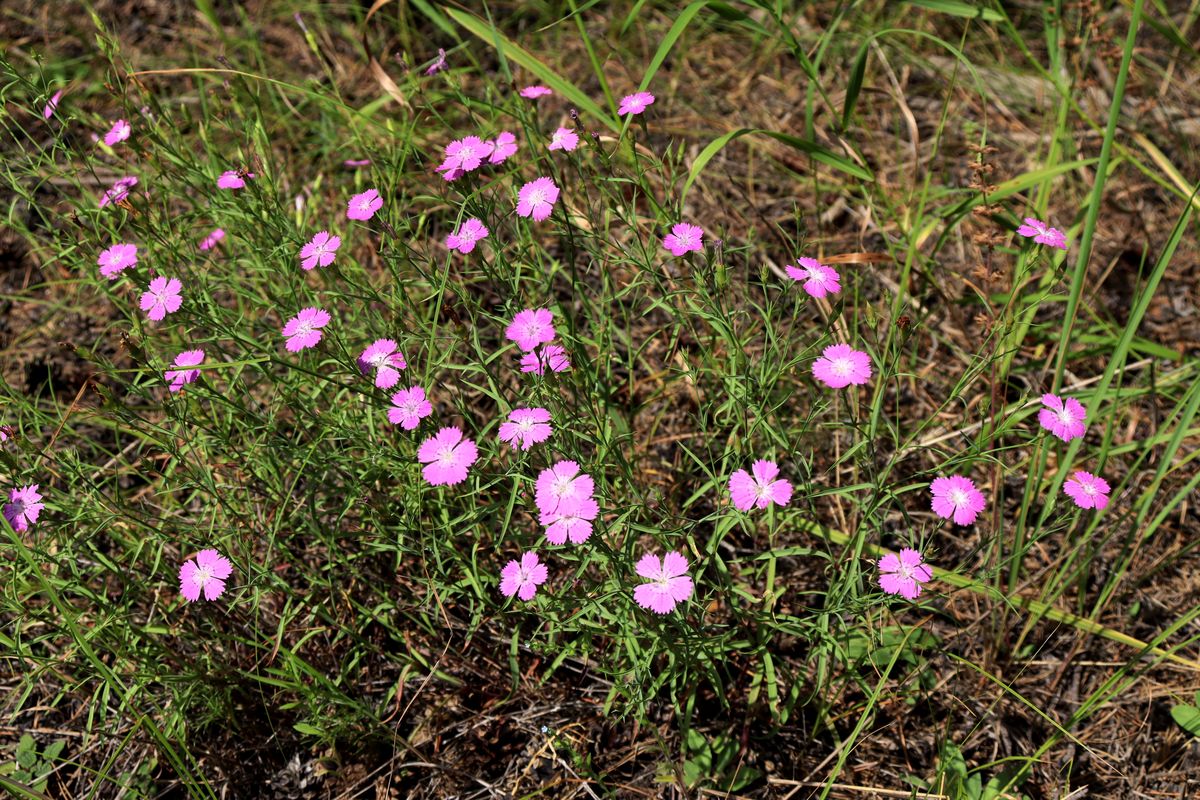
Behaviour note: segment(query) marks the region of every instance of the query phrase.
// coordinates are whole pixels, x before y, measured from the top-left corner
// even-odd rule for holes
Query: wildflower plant
[[[1131,634],[1106,634],[1143,552],[1188,502],[1181,474],[1198,413],[1191,375],[1140,328],[1154,293],[1148,284],[1119,336],[1085,289],[1097,222],[1077,224],[1067,199],[1043,202],[1079,171],[1102,184],[1107,165],[1061,160],[975,189],[944,169],[952,141],[993,141],[949,112],[916,129],[919,174],[864,149],[878,138],[862,114],[887,93],[859,92],[892,42],[881,39],[835,96],[820,83],[864,44],[856,23],[823,33],[776,18],[772,8],[646,7],[671,16],[647,57],[607,46],[625,15],[560,69],[498,16],[494,23],[458,5],[414,4],[392,15],[361,10],[352,20],[368,50],[387,40],[389,51],[348,72],[338,32],[304,8],[290,33],[312,59],[269,73],[231,47],[183,73],[139,72],[109,50],[111,91],[26,75],[1,52],[12,230],[37,258],[38,278],[3,295],[44,292],[49,313],[24,326],[36,334],[74,316],[87,321],[54,346],[74,360],[24,392],[0,381],[5,564],[16,565],[7,606],[17,657],[44,675],[67,675],[101,729],[131,738],[126,722],[104,717],[115,704],[150,741],[180,790],[204,798],[216,772],[197,744],[229,733],[252,708],[288,746],[388,753],[401,729],[414,756],[396,771],[409,794],[433,747],[421,738],[460,708],[515,720],[518,699],[569,676],[577,707],[636,718],[665,738],[662,777],[685,773],[677,794],[740,792],[753,749],[802,720],[815,747],[837,740],[835,756],[805,765],[836,778],[863,738],[937,702],[921,674],[951,681],[956,662],[913,654],[978,628],[954,616],[979,602],[995,626],[953,642],[957,659],[1014,658],[987,675],[1023,675],[1040,618],[1125,647]],[[692,104],[713,101],[674,94],[676,56],[711,16],[711,30],[764,49],[745,63],[805,63],[804,108],[783,132],[753,117],[686,127]],[[1121,441],[1113,421],[1162,384],[1174,404],[1163,433]],[[1176,647],[1163,637],[1131,654],[1129,677]],[[384,36],[381,28],[436,14],[423,35]],[[1166,382],[1132,367],[1132,351],[1168,363]],[[1077,232],[1080,267],[1063,266],[1066,236],[1038,216]],[[763,721],[749,734],[697,730],[733,718]],[[1144,275],[1162,281],[1186,223]],[[1082,705],[1053,716],[1045,741],[1070,730]],[[465,35],[442,50],[424,34],[448,27]],[[601,10],[582,4],[569,23],[587,31]],[[1117,476],[1151,463],[1145,483]],[[942,786],[928,773],[911,785]]]

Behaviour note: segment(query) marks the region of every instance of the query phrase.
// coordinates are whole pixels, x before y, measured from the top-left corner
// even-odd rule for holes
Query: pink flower
[[[387,411],[389,421],[396,425],[400,425],[404,430],[413,430],[418,426],[421,419],[431,415],[432,407],[422,387],[414,386],[408,389],[400,390],[392,395],[391,400],[394,406]]]
[[[42,113],[43,118],[47,120],[54,114],[61,99],[63,93],[61,90],[54,93],[44,107]]]
[[[552,90],[544,85],[532,85],[522,88],[519,93],[521,97],[532,100],[544,96],[552,95]]]
[[[42,502],[43,498],[38,492],[39,484],[33,484],[18,488],[14,488],[10,491],[9,502],[3,507],[3,515],[15,532],[23,532],[36,522],[44,506]]]
[[[314,307],[309,307],[303,309],[286,323],[282,330],[282,334],[286,339],[286,349],[291,352],[295,352],[315,346],[322,339],[322,328],[329,322],[331,318],[329,313],[322,309]]]
[[[619,115],[636,115],[642,113],[646,107],[655,102],[655,96],[647,92],[639,92],[633,94],[627,95],[622,98],[618,111]]]
[[[128,139],[131,133],[131,127],[130,123],[123,119],[118,119],[111,127],[104,138],[105,145],[112,146]]]
[[[227,170],[220,175],[217,182],[218,188],[227,189],[240,189],[245,187],[247,178],[253,179],[257,175],[241,170]]]
[[[199,370],[190,368],[200,365],[205,359],[205,353],[201,348],[182,352],[175,358],[173,366],[184,369],[167,370],[164,375],[164,379],[170,382],[169,390],[173,393],[180,391],[184,386],[197,380],[200,374]]]
[[[396,385],[400,376],[399,371],[405,369],[407,365],[403,355],[399,352],[397,343],[389,339],[378,339],[364,349],[358,360],[359,367],[365,375],[372,369],[376,369],[375,384],[378,388],[389,389]]]
[[[648,553],[639,560],[636,566],[636,573],[651,582],[637,585],[634,591],[634,600],[642,607],[659,614],[665,614],[671,612],[677,604],[688,599],[693,593],[693,582],[687,574],[688,564],[686,558],[678,552],[669,552],[660,560],[657,555]]]
[[[556,545],[564,544],[568,539],[574,544],[581,544],[589,538],[593,529],[592,522],[599,514],[599,507],[594,498],[588,497],[575,503],[563,504],[557,511],[540,514],[540,523],[547,526],[545,533],[547,540]]]
[[[508,421],[501,423],[499,430],[499,439],[513,446],[527,451],[533,444],[544,442],[552,434],[551,415],[546,408],[518,408],[510,412]]]
[[[520,561],[510,560],[501,572],[500,592],[507,597],[516,595],[523,601],[527,601],[533,598],[537,591],[537,587],[546,581],[548,577],[547,567],[539,562],[539,556],[533,552],[526,552],[521,555]]]
[[[561,127],[554,132],[548,150],[563,150],[569,152],[577,148],[579,141],[579,135],[569,128]]]
[[[126,199],[131,189],[138,184],[138,178],[131,176],[126,176],[117,180],[110,189],[108,189],[98,202],[99,207],[104,207],[110,204],[118,203]]]
[[[489,230],[483,225],[482,221],[476,218],[470,218],[462,223],[459,228],[446,238],[446,246],[450,249],[466,254],[473,251],[477,242],[489,236]]]
[[[320,231],[312,237],[309,242],[302,247],[300,253],[302,270],[308,271],[316,267],[325,267],[333,262],[341,243],[340,237],[330,234],[326,231]]]
[[[111,280],[115,279],[120,272],[137,264],[137,245],[129,243],[122,243],[113,245],[101,253],[97,261],[102,276]]]
[[[1023,224],[1015,231],[1021,236],[1027,238],[1033,238],[1035,242],[1064,250],[1068,249],[1064,233],[1035,218],[1026,217]]]
[[[937,477],[931,482],[932,502],[932,509],[939,517],[948,519],[952,517],[954,522],[959,525],[968,525],[974,522],[977,516],[987,506],[984,496],[970,479],[961,476]]]
[[[348,203],[347,218],[357,220],[369,220],[382,206],[383,202],[377,190],[371,189],[365,192],[352,196]]]
[[[232,572],[232,564],[228,559],[222,556],[214,549],[205,549],[196,554],[195,558],[184,562],[179,571],[180,591],[187,601],[192,602],[199,600],[202,592],[205,600],[215,600],[223,593],[226,587],[225,581]]]
[[[543,221],[549,216],[559,195],[559,189],[550,177],[541,177],[523,185],[519,191],[517,207],[517,215],[523,217],[531,217],[536,221]]]
[[[738,470],[730,477],[729,488],[733,502],[736,508],[743,511],[748,510],[752,507],[766,508],[773,503],[783,506],[788,505],[792,492],[792,485],[786,480],[777,478],[780,469],[774,462],[765,460],[756,460],[752,466],[753,477],[744,470]]]
[[[499,164],[505,161],[509,157],[517,152],[518,146],[515,135],[508,131],[501,131],[491,143],[494,147],[489,158],[489,164]]]
[[[872,374],[871,362],[868,353],[855,350],[845,344],[828,345],[823,351],[822,357],[816,360],[812,366],[812,374],[819,380],[831,388],[842,388],[850,384],[861,385],[867,383]]]
[[[140,309],[148,313],[149,320],[160,321],[169,313],[173,313],[179,309],[182,301],[181,294],[182,285],[179,279],[160,277],[151,280],[148,289],[140,298]]]
[[[1076,471],[1072,478],[1065,482],[1063,488],[1064,492],[1071,497],[1077,506],[1084,509],[1093,508],[1100,510],[1104,509],[1109,503],[1110,486],[1104,479],[1084,471]]]
[[[881,587],[886,593],[899,595],[912,601],[921,594],[923,584],[932,578],[932,569],[922,562],[921,554],[916,549],[901,549],[899,555],[887,554],[879,560],[878,565],[880,570],[879,581]]]
[[[425,71],[425,75],[429,76],[446,69],[447,64],[446,53],[444,49],[439,48],[438,52],[438,56],[433,62]]]
[[[703,238],[704,230],[698,226],[680,222],[674,225],[670,232],[663,240],[663,246],[676,256],[682,256],[691,251],[700,251],[704,248]]]
[[[370,165],[372,160],[368,159],[347,159],[343,161],[343,166],[350,168],[358,168]]]
[[[586,499],[591,498],[594,490],[594,482],[590,476],[580,472],[579,466],[575,461],[557,461],[553,466],[540,472],[536,483],[535,494],[535,502],[542,515],[571,511]]]
[[[202,240],[199,246],[200,251],[206,251],[215,247],[219,242],[225,238],[226,234],[222,229],[216,228]]]
[[[425,479],[431,486],[459,484],[466,479],[469,467],[477,460],[478,452],[474,442],[465,438],[461,429],[457,427],[444,427],[424,441],[418,449],[418,460],[424,464],[423,473]]]
[[[1041,426],[1063,441],[1067,442],[1083,436],[1086,431],[1086,410],[1079,401],[1073,398],[1063,399],[1055,395],[1047,393],[1042,396],[1042,404],[1046,407],[1039,411],[1039,422]]]
[[[538,350],[525,353],[520,362],[522,372],[533,373],[542,376],[547,368],[556,373],[569,370],[571,366],[569,359],[563,347],[555,344],[548,344]]]
[[[491,154],[495,144],[490,141],[484,141],[476,136],[470,136],[459,140],[452,141],[445,149],[445,159],[441,165],[437,167],[436,171],[443,172],[443,178],[448,181],[453,181],[466,172],[472,171],[479,167]]]
[[[506,337],[517,343],[520,348],[525,351],[533,351],[538,345],[554,340],[555,332],[552,319],[553,315],[549,309],[540,309],[527,309],[517,313],[512,322],[506,329]]]
[[[800,266],[786,265],[786,272],[794,281],[804,281],[804,289],[811,297],[820,298],[840,292],[840,277],[836,270],[828,266],[820,264],[817,260],[812,258],[803,257],[798,260]]]

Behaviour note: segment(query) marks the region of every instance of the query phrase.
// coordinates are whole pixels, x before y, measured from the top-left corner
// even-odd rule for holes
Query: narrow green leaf
[[[870,170],[834,153],[810,140],[770,130],[742,128],[722,135],[708,144],[698,155],[692,165],[681,191],[681,197],[686,196],[687,192],[711,159],[732,140],[751,134],[767,136],[811,155],[814,159],[855,177],[865,180],[873,180],[874,176]]]
[[[1001,22],[1007,18],[1001,13],[993,9],[958,0],[905,0],[908,4],[934,11],[960,17],[979,19],[990,22]]]
[[[493,26],[473,15],[455,8],[447,7],[444,12],[459,25],[478,38],[500,50],[505,57],[536,75],[540,80],[577,106],[579,110],[591,115],[614,132],[620,132],[621,126],[578,87],[558,74],[530,53],[506,37]]]
[[[643,91],[648,88],[654,76],[688,25],[700,11],[708,4],[709,0],[693,0],[676,19],[668,32],[661,42],[644,73],[639,89]]]

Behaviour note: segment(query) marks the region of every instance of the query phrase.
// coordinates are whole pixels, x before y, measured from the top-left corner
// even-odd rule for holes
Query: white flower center
[[[1098,494],[1098,490],[1094,483],[1086,482],[1081,482],[1084,493],[1090,496],[1094,496]]]
[[[806,267],[808,279],[820,283],[824,283],[827,277],[818,268],[812,267]]]
[[[832,360],[832,371],[837,375],[843,377],[850,374],[853,370],[853,361],[847,358],[836,358]]]
[[[902,581],[912,581],[915,567],[905,563],[901,562],[894,574]]]
[[[474,147],[470,145],[462,145],[457,152],[457,156],[460,161],[466,161],[471,159],[474,155]]]
[[[516,423],[519,431],[522,433],[530,433],[535,421],[529,418],[525,418]]]
[[[455,459],[455,445],[444,445],[438,450],[437,462],[443,466],[448,466],[452,465]]]
[[[199,565],[193,579],[196,585],[202,588],[213,578],[212,570],[210,566],[206,565]]]
[[[949,493],[950,502],[955,506],[965,506],[968,504],[969,500],[968,494],[963,489],[952,489]]]
[[[1056,412],[1056,414],[1061,423],[1065,425],[1072,425],[1075,421],[1071,412],[1068,409],[1064,408]]]
[[[545,192],[542,188],[532,189],[529,195],[529,201],[532,206],[540,205],[546,202],[545,196]]]
[[[297,325],[297,327],[292,337],[307,335],[313,332],[314,328],[312,322],[308,321],[300,321]]]

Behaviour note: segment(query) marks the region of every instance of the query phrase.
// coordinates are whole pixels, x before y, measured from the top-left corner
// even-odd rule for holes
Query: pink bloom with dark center
[[[301,249],[300,254],[302,270],[308,271],[316,267],[325,267],[333,262],[341,242],[340,236],[330,235],[328,231],[321,231],[316,234]]]
[[[104,137],[105,144],[111,147],[129,138],[131,131],[131,126],[129,122],[123,119],[118,119],[111,127]]]
[[[554,544],[560,545],[569,540],[572,544],[581,544],[589,538],[593,530],[592,523],[598,515],[599,507],[594,498],[589,497],[574,503],[564,504],[556,511],[540,514],[540,523],[547,526],[545,532],[547,540]]]
[[[43,118],[47,120],[54,114],[61,99],[63,94],[61,90],[54,93],[44,107],[42,113]]]
[[[391,400],[394,406],[387,411],[389,421],[407,430],[415,429],[423,418],[430,416],[432,412],[432,407],[422,387],[414,386],[407,389],[401,390],[392,395]]]
[[[425,464],[422,475],[431,486],[458,484],[465,480],[470,466],[477,460],[478,452],[475,442],[465,438],[461,429],[457,427],[444,427],[424,441],[418,449],[418,460]]]
[[[519,93],[521,97],[533,100],[545,96],[551,95],[553,90],[543,85],[532,85],[522,88]]]
[[[688,564],[686,558],[678,552],[669,552],[660,560],[658,556],[647,552],[636,564],[636,573],[651,582],[638,585],[634,591],[634,598],[638,605],[659,614],[666,614],[672,611],[678,603],[685,601],[692,595],[694,588],[692,580],[687,574]]]
[[[543,442],[552,435],[551,413],[546,408],[538,407],[536,408],[517,408],[510,412],[508,420],[499,426],[499,440],[526,451],[534,444]]]
[[[872,374],[871,361],[867,353],[855,350],[845,343],[827,346],[822,353],[822,358],[817,359],[812,366],[812,374],[820,381],[831,388],[839,389],[851,384],[860,385],[867,383]]]
[[[175,358],[173,365],[179,369],[167,370],[164,374],[164,379],[170,382],[169,390],[173,393],[178,392],[186,385],[191,383],[198,379],[201,371],[193,368],[205,361],[205,352],[201,348],[182,352]]]
[[[579,136],[572,129],[564,127],[560,127],[555,132],[552,137],[548,150],[561,150],[569,152],[577,148],[579,141]]]
[[[559,189],[550,177],[541,177],[523,185],[519,191],[517,207],[517,215],[523,217],[531,217],[536,221],[543,221],[550,215],[554,205],[559,196]]]
[[[10,491],[9,502],[3,507],[3,516],[17,533],[25,531],[36,522],[44,506],[42,502],[43,498],[38,491],[39,485],[33,484],[18,488],[14,488]]]
[[[879,560],[878,565],[880,571],[879,584],[886,593],[898,595],[910,600],[917,598],[921,593],[923,584],[932,578],[932,569],[922,562],[921,554],[917,550],[905,548],[898,554],[887,554]]]
[[[1064,233],[1035,218],[1026,217],[1023,224],[1016,231],[1021,237],[1031,238],[1037,243],[1065,250],[1068,249]]]
[[[1103,479],[1085,471],[1076,471],[1071,479],[1064,483],[1063,490],[1069,496],[1079,508],[1102,510],[1109,504],[1110,485]]]
[[[932,499],[931,508],[940,518],[952,519],[957,525],[968,525],[974,522],[979,513],[986,507],[986,499],[971,480],[963,476],[937,477],[931,484]]]
[[[192,602],[199,600],[202,593],[205,600],[215,600],[225,591],[227,579],[232,572],[232,563],[214,549],[205,549],[196,554],[195,558],[184,562],[179,571],[180,591],[187,601]]]
[[[1042,404],[1046,407],[1039,411],[1039,422],[1041,426],[1063,441],[1068,442],[1085,434],[1086,430],[1086,410],[1079,401],[1073,398],[1063,399],[1055,395],[1047,393],[1042,396]]]
[[[108,189],[98,202],[99,207],[104,207],[110,204],[118,203],[126,199],[131,189],[138,184],[138,178],[134,176],[126,176],[117,180],[110,189]]]
[[[218,188],[227,189],[240,189],[245,187],[247,178],[252,179],[256,177],[256,174],[237,170],[227,170],[220,175],[217,182]]]
[[[459,228],[447,237],[446,246],[452,250],[457,250],[464,254],[472,252],[478,242],[489,235],[489,230],[483,225],[482,221],[476,218],[470,218],[462,223]]]
[[[592,497],[594,486],[593,478],[585,473],[581,473],[577,462],[563,460],[540,472],[536,483],[535,494],[535,503],[542,514],[569,512],[586,499]]]
[[[226,234],[223,229],[217,228],[207,235],[202,241],[199,246],[200,251],[206,251],[212,249],[221,241],[225,238]]]
[[[140,298],[140,309],[146,311],[150,320],[160,321],[169,313],[173,313],[179,309],[182,301],[181,294],[182,284],[178,279],[162,277],[152,279],[147,290]]]
[[[745,470],[738,470],[730,477],[729,488],[735,508],[745,511],[753,507],[766,508],[773,503],[782,506],[788,505],[792,492],[792,485],[786,480],[778,478],[779,469],[775,462],[764,460],[756,460],[752,466],[752,475]]]
[[[674,225],[669,233],[663,240],[663,246],[676,256],[682,256],[691,251],[702,251],[704,246],[703,239],[704,230],[698,226],[680,222]]]
[[[821,298],[841,291],[840,277],[836,270],[831,267],[821,264],[815,259],[806,257],[798,259],[799,266],[786,265],[786,273],[795,281],[804,281],[803,287],[806,293],[815,298]]]
[[[129,243],[122,243],[113,245],[101,253],[97,261],[102,276],[111,280],[115,279],[122,271],[137,264],[137,245]]]
[[[364,349],[358,360],[359,367],[365,375],[372,369],[376,369],[375,384],[378,388],[388,389],[394,387],[399,380],[400,375],[399,371],[408,367],[403,356],[398,350],[398,345],[395,341],[388,339],[378,339]]]
[[[477,169],[491,154],[495,144],[490,141],[484,141],[476,136],[470,136],[459,140],[452,141],[445,149],[445,158],[442,164],[438,166],[435,170],[443,173],[443,178],[448,181],[453,181],[465,173]]]
[[[377,190],[371,189],[353,196],[348,202],[347,218],[357,220],[369,220],[382,207],[383,201]]]
[[[636,115],[642,113],[647,107],[655,102],[655,96],[647,92],[638,92],[623,97],[618,110],[619,115]]]
[[[517,313],[512,322],[506,329],[506,337],[517,343],[520,348],[525,351],[532,351],[539,345],[553,340],[555,336],[552,312],[548,309],[527,309]]]
[[[286,349],[291,352],[295,352],[315,346],[322,338],[322,328],[329,323],[331,316],[327,311],[314,307],[308,307],[303,309],[286,323],[281,332],[286,339]]]
[[[567,353],[562,346],[554,344],[547,344],[538,350],[525,353],[522,357],[520,364],[522,372],[543,375],[547,369],[557,373],[569,370],[571,366]]]
[[[501,572],[500,592],[507,597],[518,596],[520,600],[525,601],[531,600],[537,592],[537,587],[547,580],[548,574],[546,565],[539,563],[539,556],[533,552],[526,552],[521,555],[520,560],[510,560]]]
[[[491,143],[493,145],[493,149],[489,157],[489,164],[500,164],[517,152],[518,146],[515,135],[508,131],[501,131]]]

